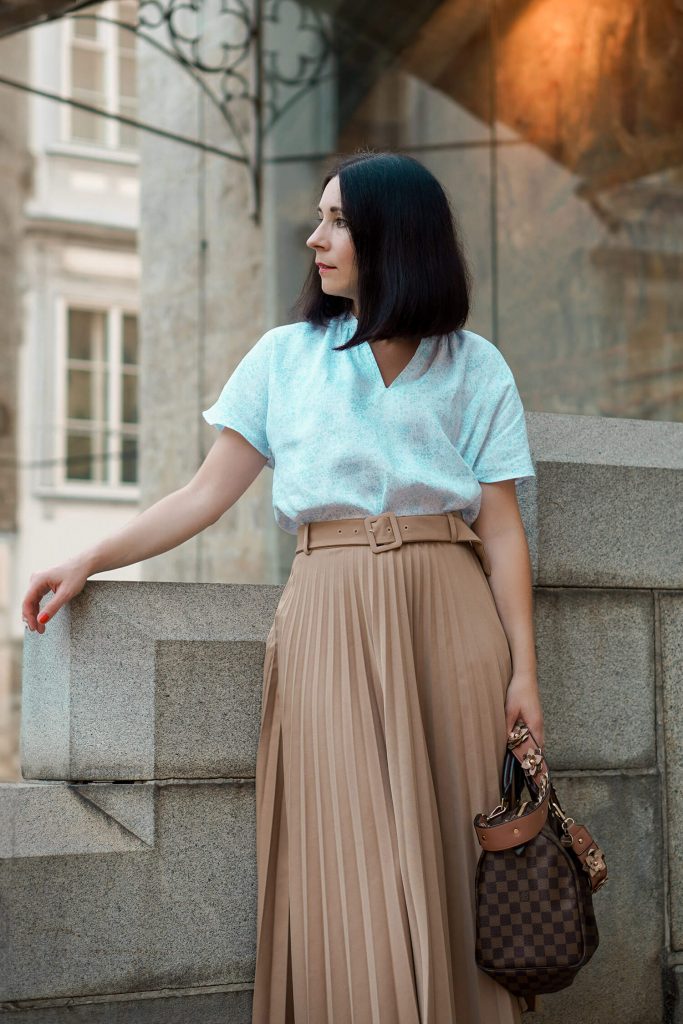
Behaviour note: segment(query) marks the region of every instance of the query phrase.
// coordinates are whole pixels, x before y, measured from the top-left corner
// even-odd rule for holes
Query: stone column
[[[141,132],[141,442],[142,508],[189,481],[219,433],[201,418],[201,411],[213,403],[238,361],[269,328],[293,320],[290,311],[312,255],[304,243],[312,228],[323,164],[314,155],[331,148],[335,132],[332,82],[305,92],[265,137],[260,224],[253,221],[250,172],[244,164]],[[272,511],[272,471],[265,467],[244,496],[211,528],[167,554],[156,557],[144,568],[147,580],[282,582],[287,577],[296,539],[277,528]],[[139,42],[140,119],[235,153],[240,149],[226,121],[188,73],[168,57]],[[283,8],[278,23],[267,22],[268,47],[277,51],[285,72],[296,68],[299,47],[310,45],[311,34],[298,29],[298,17],[290,24]],[[216,57],[212,48],[230,31],[239,33],[238,21],[215,14],[215,22],[191,26],[202,36],[201,57]],[[228,108],[248,146],[252,144],[254,122],[247,106]],[[216,91],[220,83],[206,75],[206,85]]]

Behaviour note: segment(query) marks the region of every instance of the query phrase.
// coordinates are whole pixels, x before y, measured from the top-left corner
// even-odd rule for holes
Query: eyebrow
[[[329,208],[330,212],[343,212],[342,207],[332,206]],[[319,205],[317,208],[317,212],[322,213],[321,207]]]

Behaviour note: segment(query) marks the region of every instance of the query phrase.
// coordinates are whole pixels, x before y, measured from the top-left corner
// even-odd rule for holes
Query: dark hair
[[[401,336],[426,337],[447,334],[464,326],[470,311],[471,278],[453,211],[442,185],[426,167],[412,157],[391,152],[363,152],[339,159],[323,180],[321,193],[333,177],[338,176],[344,215],[353,241],[358,271],[358,324],[353,336],[336,350],[347,349],[363,342]],[[294,315],[315,325],[327,327],[332,318],[352,313],[352,299],[324,293],[314,259],[292,311]]]

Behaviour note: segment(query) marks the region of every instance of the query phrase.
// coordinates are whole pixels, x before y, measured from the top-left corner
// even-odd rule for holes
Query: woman
[[[534,476],[520,398],[510,369],[495,345],[462,328],[468,317],[470,280],[447,197],[434,176],[416,160],[391,153],[360,153],[340,162],[325,178],[315,229],[306,242],[316,257],[295,308],[299,321],[266,332],[238,365],[204,418],[221,432],[193,480],[152,506],[121,531],[69,562],[33,576],[22,609],[29,628],[41,633],[56,610],[80,591],[89,575],[153,556],[180,544],[215,521],[238,500],[265,464],[273,468],[273,504],[277,524],[297,536],[296,554],[267,639],[256,773],[258,909],[253,1024],[506,1024],[521,1019],[519,1002],[475,965],[474,873],[480,851],[472,823],[475,814],[496,804],[507,735],[521,716],[542,745],[543,719],[537,685],[529,553],[516,499],[515,479]],[[38,616],[39,600],[51,588],[55,596]]]

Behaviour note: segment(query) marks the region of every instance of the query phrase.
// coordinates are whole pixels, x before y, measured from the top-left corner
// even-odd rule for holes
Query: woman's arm
[[[59,608],[81,591],[90,575],[139,562],[176,547],[218,520],[239,498],[251,484],[268,460],[240,434],[229,428],[223,428],[194,477],[184,486],[161,499],[135,517],[119,531],[105,538],[67,561],[41,572],[31,574],[30,583],[22,604],[22,615],[29,629],[43,634],[46,623]],[[38,619],[40,599],[51,589],[55,594]]]
[[[481,484],[482,495],[479,515],[471,527],[483,542],[490,562],[491,572],[488,581],[511,651],[513,672],[506,696],[506,720],[508,731],[512,730],[518,717],[522,717],[541,746],[545,743],[543,717],[538,688],[533,619],[532,571],[529,550],[517,500],[514,479]]]

